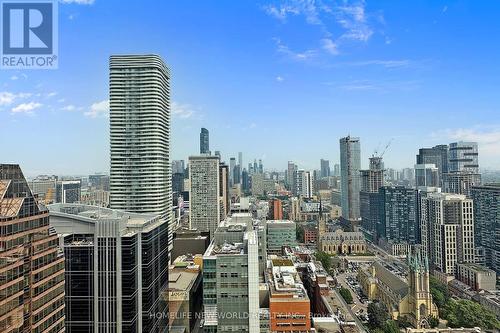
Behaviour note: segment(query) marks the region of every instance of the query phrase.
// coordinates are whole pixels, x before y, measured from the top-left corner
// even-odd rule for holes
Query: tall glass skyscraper
[[[360,139],[357,137],[352,137],[348,136],[340,139],[341,180],[341,195],[342,217],[347,220],[352,221],[357,221],[360,217],[360,168]]]
[[[202,128],[200,134],[200,154],[206,154],[210,153],[209,144],[209,132],[206,128]]]

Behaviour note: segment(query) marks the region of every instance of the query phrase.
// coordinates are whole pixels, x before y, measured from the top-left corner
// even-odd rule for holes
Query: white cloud
[[[51,92],[47,94],[46,97],[49,98],[53,97],[57,95],[57,92]]]
[[[4,91],[5,92],[0,92],[0,106],[10,105],[13,104],[16,100],[30,97],[32,95],[29,93],[15,93]]]
[[[181,104],[174,101],[175,102],[172,102],[171,108],[172,116],[178,118],[182,119],[186,119],[190,118],[194,115],[195,115],[196,111],[194,111],[191,105],[187,104]]]
[[[332,55],[338,55],[339,53],[338,49],[337,44],[330,39],[328,38],[326,38],[321,40],[322,46],[326,51]]]
[[[290,58],[290,59],[298,61],[306,61],[311,59],[317,56],[317,51],[311,49],[300,52],[295,51],[291,50],[288,46],[282,43],[280,39],[276,38],[274,39],[277,45],[277,48],[278,52],[283,54]]]
[[[335,12],[337,23],[347,31],[342,34],[341,38],[355,40],[365,42],[373,35],[373,31],[367,21],[365,11],[365,6],[364,2],[359,2],[358,4],[352,5],[339,6]]]
[[[93,103],[90,107],[90,111],[84,112],[84,115],[91,118],[104,117],[108,117],[109,115],[109,100],[104,100],[99,102]]]
[[[277,82],[283,82],[284,80],[285,79],[281,76],[277,76],[276,79]]]
[[[20,78],[18,76],[14,75],[9,78],[12,80],[17,80]]]
[[[71,105],[67,105],[61,108],[61,110],[66,111],[72,111],[76,110],[76,107],[75,106],[70,104]]]
[[[37,102],[29,102],[27,103],[23,103],[18,105],[11,110],[12,113],[26,113],[30,114],[34,112],[32,111],[42,106],[42,104]]]
[[[66,4],[73,4],[86,5],[90,5],[94,3],[96,1],[94,0],[60,0],[61,3]]]
[[[380,13],[367,13],[366,8],[365,0],[341,1],[337,3],[329,3],[318,0],[289,0],[282,4],[278,5],[268,5],[263,7],[264,11],[269,15],[285,23],[289,16],[302,16],[308,24],[315,25],[320,27],[320,33],[324,36],[319,41],[323,50],[329,54],[334,55],[339,54],[339,48],[348,41],[367,42],[374,33],[373,23],[385,24],[384,16]],[[310,58],[318,54],[319,48],[316,50],[309,50],[302,52],[295,52],[291,50],[285,45],[278,43],[278,51],[285,53],[297,60]],[[335,27],[336,34],[331,33],[328,22],[333,21],[341,28],[338,34],[338,27]],[[391,43],[387,38],[385,43]],[[339,37],[332,38],[335,34]]]
[[[306,21],[310,24],[323,24],[319,16],[320,8],[317,7],[315,1],[309,0],[292,0],[278,6],[272,5],[268,5],[263,7],[265,12],[269,15],[282,21],[286,21],[287,17],[290,15],[304,15]]]

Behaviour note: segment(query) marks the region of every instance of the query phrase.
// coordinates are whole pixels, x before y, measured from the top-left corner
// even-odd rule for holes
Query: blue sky
[[[20,163],[28,176],[41,173],[80,174],[107,171],[109,167],[108,70],[108,55],[124,53],[160,53],[172,71],[172,159],[181,159],[198,152],[200,126],[210,129],[210,150],[221,150],[225,160],[242,150],[245,165],[254,158],[262,158],[267,168],[285,169],[288,159],[307,169],[318,169],[320,157],[330,159],[333,163],[339,160],[339,138],[348,134],[361,137],[363,167],[375,149],[394,139],[384,158],[388,167],[400,168],[413,166],[418,147],[463,140],[479,141],[481,167],[500,169],[500,45],[497,40],[500,34],[499,3],[494,1],[290,1],[157,1],[67,0],[59,3],[59,69],[30,71],[0,70],[0,161]]]

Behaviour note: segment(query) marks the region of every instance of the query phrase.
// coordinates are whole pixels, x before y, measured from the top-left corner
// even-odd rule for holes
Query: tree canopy
[[[340,294],[345,301],[346,303],[351,304],[353,303],[353,298],[351,293],[347,288],[341,287],[339,291]]]

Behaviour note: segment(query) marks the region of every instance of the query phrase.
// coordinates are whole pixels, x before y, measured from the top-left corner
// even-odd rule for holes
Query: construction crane
[[[380,156],[381,159],[391,144],[394,139],[392,137],[386,145]]]

